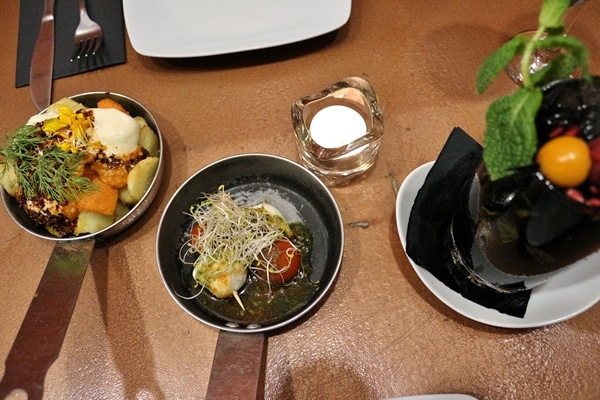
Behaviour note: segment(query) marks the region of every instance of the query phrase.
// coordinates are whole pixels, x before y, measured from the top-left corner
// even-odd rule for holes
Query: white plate
[[[478,400],[470,395],[456,394],[430,394],[428,395],[420,395],[406,396],[395,398],[391,398],[386,400]]]
[[[311,38],[334,31],[345,24],[350,17],[351,0],[307,0],[299,1],[265,0],[123,0],[124,17],[129,38],[135,51],[146,56],[172,58],[206,56],[251,50],[287,44]]]
[[[408,258],[417,274],[430,291],[448,306],[457,312],[475,321],[494,326],[508,328],[527,328],[543,326],[566,320],[587,310],[600,300],[600,272],[598,268],[600,261],[600,253],[595,253],[589,257],[571,266],[566,273],[561,273],[552,277],[545,283],[533,289],[527,309],[523,318],[513,317],[479,305],[465,298],[442,283],[429,272]],[[411,210],[416,196],[433,164],[430,162],[419,167],[410,173],[402,184],[398,192],[396,202],[396,220],[399,234],[403,247],[405,247],[406,233]]]

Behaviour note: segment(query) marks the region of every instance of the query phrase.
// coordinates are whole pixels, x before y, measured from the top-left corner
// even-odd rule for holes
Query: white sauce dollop
[[[107,153],[115,155],[126,155],[135,150],[138,146],[141,128],[135,119],[128,115],[116,109],[110,108],[92,108],[94,119],[91,135],[91,141],[98,141],[106,147]],[[28,121],[26,125],[34,125],[45,120],[58,117],[58,112],[50,111],[45,113],[32,116]]]
[[[92,141],[98,141],[105,145],[108,153],[116,155],[125,155],[130,153],[135,150],[138,145],[141,128],[135,119],[128,115],[118,110],[110,108],[93,108],[94,123],[94,127],[92,135]]]

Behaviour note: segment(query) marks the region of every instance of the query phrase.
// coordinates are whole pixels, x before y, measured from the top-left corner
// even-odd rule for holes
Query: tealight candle
[[[367,126],[365,121],[361,114],[348,106],[340,105],[333,105],[319,110],[314,116],[309,128],[310,134],[314,142],[325,148],[337,148],[348,144],[367,134]]]

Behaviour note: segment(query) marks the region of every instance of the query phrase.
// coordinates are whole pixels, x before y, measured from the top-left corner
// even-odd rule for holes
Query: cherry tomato
[[[267,257],[270,261],[270,265],[268,274],[264,268],[258,269],[259,274],[264,278],[275,284],[281,284],[286,283],[293,279],[299,271],[301,264],[301,252],[287,239],[280,239],[275,241],[273,251]]]
[[[581,185],[587,178],[591,168],[592,164],[589,147],[587,143],[581,138],[569,136],[560,136],[549,141],[542,146],[537,155],[536,160],[539,165],[541,173],[554,185],[565,188],[572,188]]]
[[[194,223],[190,231],[191,239],[191,244],[194,245],[197,243],[198,239],[202,234],[202,230],[199,225],[198,223]]]

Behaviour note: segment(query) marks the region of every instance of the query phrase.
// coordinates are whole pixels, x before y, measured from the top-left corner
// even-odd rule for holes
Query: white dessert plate
[[[196,57],[223,54],[277,46],[308,39],[334,31],[345,24],[350,16],[352,0],[307,0],[301,1],[261,0],[244,1],[234,0],[219,0],[215,1],[201,0],[123,0],[124,17],[129,38],[135,51],[146,56],[168,58]]]
[[[476,398],[469,395],[457,394],[430,394],[426,395],[418,395],[406,396],[394,398],[386,399],[389,400],[477,400]]]
[[[600,299],[600,271],[598,267],[600,263],[600,253],[596,252],[590,256],[576,263],[550,278],[547,282],[532,289],[530,300],[523,318],[514,317],[482,306],[465,298],[442,283],[428,271],[408,258],[417,274],[429,290],[440,300],[455,311],[471,319],[488,325],[506,328],[529,328],[549,325],[566,320],[583,312],[595,305]],[[402,184],[398,192],[396,202],[396,221],[400,239],[405,249],[406,243],[406,233],[411,210],[418,192],[434,162],[430,162],[417,168],[409,174]]]

